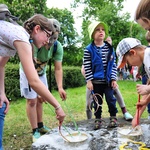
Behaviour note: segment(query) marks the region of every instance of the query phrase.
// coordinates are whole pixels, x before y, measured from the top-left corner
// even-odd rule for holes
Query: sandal
[[[95,122],[94,130],[97,130],[101,128],[105,122],[104,120],[100,119],[96,119]]]
[[[108,126],[108,128],[113,128],[118,127],[117,118],[115,117],[110,117],[110,122]]]

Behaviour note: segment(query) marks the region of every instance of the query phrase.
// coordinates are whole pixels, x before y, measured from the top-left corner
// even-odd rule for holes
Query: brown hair
[[[40,29],[45,29],[49,31],[52,31],[53,34],[56,30],[51,22],[49,21],[48,20],[46,17],[40,14],[37,14],[33,16],[26,21],[25,21],[23,25],[27,32],[30,34],[32,33],[33,29],[36,25],[38,25],[42,28]],[[31,44],[32,48],[32,52],[33,62],[34,60],[34,55],[33,57],[34,51],[34,49],[33,40],[29,40]]]
[[[48,20],[46,17],[41,14],[37,14],[33,16],[26,21],[25,20],[23,27],[24,25],[24,27],[27,31],[30,35],[31,34],[33,30],[33,28],[37,25],[38,25],[43,29],[45,29],[49,31],[55,32],[55,29],[52,23],[49,21]]]
[[[148,30],[145,35],[145,37],[148,43],[150,44],[150,32]]]
[[[139,4],[138,5],[137,10],[136,8],[135,21],[136,21],[140,19],[140,18],[145,22],[147,23],[149,19],[150,21],[150,0],[141,0]]]

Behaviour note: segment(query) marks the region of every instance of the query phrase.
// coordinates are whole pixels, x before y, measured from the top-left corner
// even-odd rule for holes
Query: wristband
[[[55,109],[56,110],[58,110],[61,106],[62,105],[58,105]]]

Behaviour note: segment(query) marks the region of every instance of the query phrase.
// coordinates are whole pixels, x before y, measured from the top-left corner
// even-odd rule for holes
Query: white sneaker
[[[127,113],[124,113],[124,117],[126,121],[130,121],[134,118],[133,117],[129,112],[125,112]]]

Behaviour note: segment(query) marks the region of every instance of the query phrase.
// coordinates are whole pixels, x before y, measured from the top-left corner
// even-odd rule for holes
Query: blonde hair
[[[37,14],[33,16],[26,21],[25,20],[23,27],[24,25],[24,27],[27,31],[30,35],[31,34],[33,30],[33,28],[37,25],[38,25],[42,28],[40,29],[45,29],[49,31],[55,32],[56,30],[51,22],[49,21],[48,20],[46,17],[41,14]]]
[[[145,22],[147,23],[149,19],[150,21],[150,0],[141,0],[139,4],[138,5],[137,10],[136,8],[135,21],[136,21],[140,19],[140,18]]]

